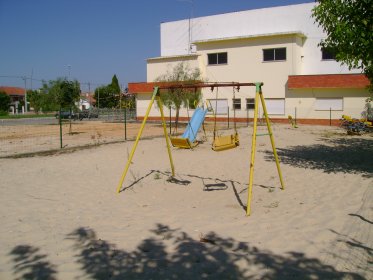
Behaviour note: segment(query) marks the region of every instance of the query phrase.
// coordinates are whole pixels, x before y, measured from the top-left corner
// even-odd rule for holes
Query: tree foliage
[[[119,82],[116,75],[115,74],[112,78],[112,82],[111,82],[110,86],[113,92],[113,93],[118,94],[120,94],[121,90],[120,89]]]
[[[31,107],[33,107],[34,111],[38,114],[41,110],[48,111],[46,107],[48,107],[48,102],[45,94],[38,90],[27,90],[27,97]]]
[[[9,95],[2,91],[0,91],[0,114],[7,114],[9,109],[9,107],[11,103],[11,99]]]
[[[362,70],[370,81],[370,89],[372,92],[373,72],[372,60],[373,58],[373,7],[372,0],[317,0],[318,4],[313,8],[313,16],[318,24],[322,27],[328,37],[320,42],[320,46],[332,51],[336,55],[336,60],[345,64],[350,68],[357,68]]]
[[[164,104],[169,108],[175,109],[176,113],[175,121],[176,131],[178,126],[179,114],[180,110],[182,106],[191,108],[195,108],[195,105],[199,103],[201,99],[201,93],[200,89],[192,89],[176,88],[161,93],[161,98]],[[155,81],[158,82],[174,84],[177,83],[191,84],[201,82],[202,78],[200,70],[197,68],[192,69],[186,62],[181,62],[176,65],[164,75],[160,75]]]
[[[120,101],[119,103],[121,91],[118,80],[116,76],[114,74],[111,84],[110,84],[96,88],[94,95],[94,97],[96,101],[96,106],[98,106],[101,108],[116,108],[120,106]]]
[[[51,109],[57,110],[60,108],[71,108],[75,107],[75,103],[79,101],[80,95],[80,85],[78,81],[74,80],[75,81],[70,81],[64,78],[59,78],[56,80],[52,80],[47,83],[44,82],[41,91],[42,100],[43,106],[47,106],[47,112]]]

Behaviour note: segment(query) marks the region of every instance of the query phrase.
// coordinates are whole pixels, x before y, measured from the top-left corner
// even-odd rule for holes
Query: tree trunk
[[[175,124],[175,131],[177,134],[178,126],[179,116],[179,112],[180,108],[176,108]]]

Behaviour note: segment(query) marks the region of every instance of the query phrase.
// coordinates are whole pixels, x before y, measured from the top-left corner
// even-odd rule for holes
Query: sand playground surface
[[[241,145],[235,149],[219,152],[211,151],[211,137],[193,150],[171,149],[177,176],[170,178],[170,165],[164,138],[159,137],[140,141],[121,192],[117,195],[116,188],[134,142],[130,141],[52,155],[0,160],[0,279],[373,279],[372,235],[373,213],[373,135],[348,136],[345,131],[335,127],[303,126],[295,129],[287,125],[274,124],[273,130],[286,190],[280,190],[280,184],[268,136],[258,137],[255,166],[251,217],[246,217],[245,208],[247,204],[252,127],[239,129]],[[258,127],[265,132],[267,127]]]

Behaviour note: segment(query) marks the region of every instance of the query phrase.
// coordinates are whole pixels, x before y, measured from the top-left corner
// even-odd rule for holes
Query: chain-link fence
[[[85,146],[124,141],[136,138],[140,123],[136,122],[136,115],[134,110],[116,109],[99,109],[101,110],[91,111],[89,115],[82,115],[70,113],[69,111],[61,111],[61,120],[58,112],[54,117],[40,118],[4,119],[0,120],[0,157],[5,157],[38,152],[42,152],[81,146]],[[162,135],[163,130],[160,124],[150,122],[148,130],[144,132],[144,137]]]
[[[87,146],[118,142],[135,139],[140,128],[141,121],[136,121],[136,114],[135,110],[122,109],[96,109],[91,111],[75,114],[65,111],[61,112],[61,122],[58,113],[55,117],[43,118],[13,119],[4,119],[0,120],[0,157],[18,156],[18,155]],[[215,120],[213,116],[206,116],[204,127],[205,133],[201,132],[199,136],[210,136],[214,134],[225,133],[223,130],[238,128],[252,125],[253,112],[248,112],[247,118],[238,118],[235,123],[233,116],[219,116],[215,126]],[[163,135],[163,128],[160,120],[156,121],[152,120],[147,123],[141,138],[157,137]],[[338,125],[341,121],[342,115],[340,111],[335,111],[331,110],[324,112],[324,118],[318,120],[313,124]],[[177,131],[175,128],[175,120],[173,115],[171,120],[166,116],[167,132],[171,135],[179,135],[183,133],[187,124],[187,120],[183,117],[183,121],[179,123]],[[297,125],[308,124],[312,124],[312,119],[302,119],[302,110],[297,109],[292,115],[292,119]],[[291,123],[286,116],[269,115],[270,121],[274,123],[278,122],[287,123],[290,127]],[[259,114],[259,120],[258,125],[265,125],[264,115]]]

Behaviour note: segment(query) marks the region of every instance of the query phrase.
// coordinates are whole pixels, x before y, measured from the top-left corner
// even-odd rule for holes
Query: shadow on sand
[[[365,279],[357,273],[341,272],[315,258],[308,258],[301,252],[290,252],[284,255],[279,255],[242,242],[236,241],[232,238],[224,238],[212,232],[195,239],[179,229],[172,229],[166,225],[158,224],[150,232],[149,237],[145,239],[132,251],[127,251],[120,249],[114,244],[98,238],[93,229],[80,227],[67,235],[67,239],[72,241],[75,254],[75,260],[81,267],[81,271],[78,277],[103,280],[114,279],[306,279]],[[56,279],[57,268],[46,260],[47,256],[38,253],[39,249],[26,245],[21,245],[14,248],[10,253],[13,257],[16,279]]]
[[[14,279],[45,279],[52,280],[56,279],[56,266],[50,263],[47,259],[47,255],[40,253],[38,248],[28,245],[18,245],[9,253],[12,257],[14,265],[13,266],[13,271],[16,278]]]
[[[281,148],[277,149],[281,163],[292,165],[298,167],[310,169],[317,169],[322,170],[327,173],[335,173],[339,172],[355,174],[362,174],[362,176],[369,178],[373,177],[373,166],[372,162],[373,156],[373,140],[354,138],[340,138],[334,139],[325,138],[321,139],[326,144],[320,144],[303,146],[301,145],[288,148]],[[274,160],[272,153],[272,151],[265,151],[265,156],[266,160],[270,161]]]

